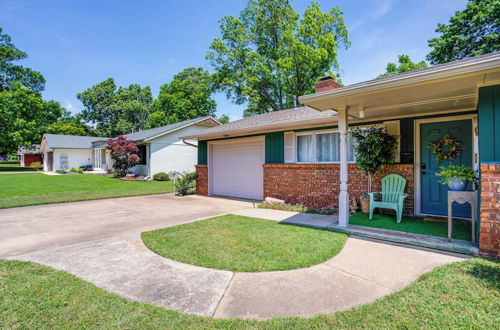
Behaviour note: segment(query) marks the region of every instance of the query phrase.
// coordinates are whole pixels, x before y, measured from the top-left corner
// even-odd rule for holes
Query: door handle
[[[424,169],[426,169],[426,164],[425,163],[421,163],[421,167],[422,171]]]

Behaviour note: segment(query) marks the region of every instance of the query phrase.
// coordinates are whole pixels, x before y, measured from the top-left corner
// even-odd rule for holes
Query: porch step
[[[350,235],[370,238],[397,243],[405,244],[451,252],[466,254],[475,256],[479,256],[479,249],[470,242],[466,241],[453,239],[450,241],[446,238],[401,232],[390,230],[351,225],[348,228],[342,227],[337,224],[332,224],[326,228],[332,231],[345,233]]]

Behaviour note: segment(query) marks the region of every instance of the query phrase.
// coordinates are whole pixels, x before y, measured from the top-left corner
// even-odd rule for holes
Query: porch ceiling
[[[364,107],[365,113],[365,120],[374,120],[391,117],[408,117],[442,112],[467,110],[476,109],[478,96],[478,86],[500,83],[500,67],[475,72],[418,81],[407,79],[409,82],[389,83],[382,83],[377,86],[362,86],[350,88],[350,86],[333,90],[328,93],[319,93],[306,96],[301,98],[301,102],[310,107],[322,111],[347,107],[350,118],[359,118],[359,110]]]

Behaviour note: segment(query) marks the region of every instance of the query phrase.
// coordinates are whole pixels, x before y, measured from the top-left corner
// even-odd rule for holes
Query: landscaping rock
[[[285,201],[283,200],[271,197],[266,197],[265,200],[265,202],[271,204],[275,204],[284,205],[285,203]]]

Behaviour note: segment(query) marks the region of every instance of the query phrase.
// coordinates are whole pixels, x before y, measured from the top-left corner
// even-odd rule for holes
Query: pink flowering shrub
[[[134,166],[140,162],[140,158],[137,153],[138,149],[135,144],[124,136],[119,135],[116,139],[108,139],[108,147],[111,151],[111,157],[113,160],[113,167],[119,176],[125,176],[130,168]]]

